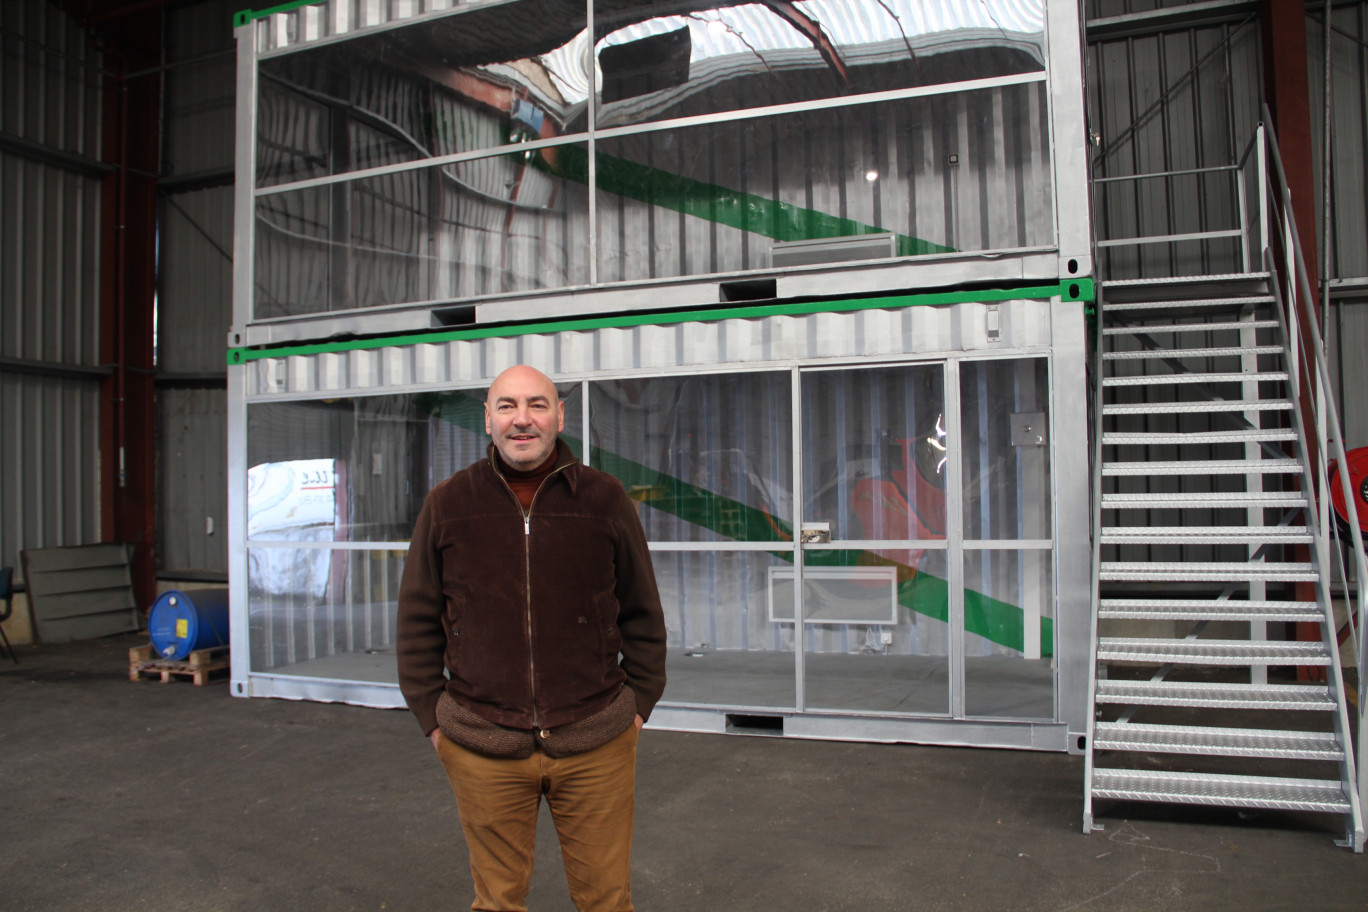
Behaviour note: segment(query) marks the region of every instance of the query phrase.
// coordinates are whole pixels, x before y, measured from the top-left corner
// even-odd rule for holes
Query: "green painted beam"
[[[304,6],[324,2],[324,0],[294,0],[261,10],[243,9],[234,14],[232,27],[237,28],[248,24],[256,19],[266,17],[276,13],[286,12]]]
[[[1095,295],[1094,282],[1087,277],[1051,285],[924,293],[844,300],[823,300],[794,303],[709,308],[685,311],[584,318],[558,321],[486,326],[472,329],[439,330],[324,343],[227,349],[228,364],[243,364],[258,359],[377,349],[398,346],[538,334],[738,319],[753,319],[775,316],[943,305],[959,303],[1059,297],[1072,301],[1092,301]]]

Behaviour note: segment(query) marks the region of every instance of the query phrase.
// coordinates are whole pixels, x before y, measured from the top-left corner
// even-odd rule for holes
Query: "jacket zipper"
[[[495,473],[503,483],[522,515],[524,522],[525,583],[527,632],[529,653],[529,681],[532,703],[534,729],[541,730],[535,681],[535,657],[532,639],[532,608],[530,554],[530,524],[531,510],[537,497],[547,482],[565,467],[561,466],[555,469],[544,478],[535,492],[527,510],[523,510],[521,503],[505,477],[495,468]],[[550,734],[546,731],[540,731],[543,739]]]

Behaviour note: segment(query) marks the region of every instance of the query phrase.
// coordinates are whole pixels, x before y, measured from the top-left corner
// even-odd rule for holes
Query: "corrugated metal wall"
[[[72,21],[43,0],[12,0],[0,5],[0,238],[0,438],[0,564],[18,566],[22,549],[91,543],[99,540],[99,302],[98,298],[101,189],[98,172],[89,166],[100,158],[102,92],[99,55]]]
[[[1260,119],[1261,65],[1257,15],[1248,21],[1242,15],[1227,23],[1111,38],[1090,39],[1086,54],[1089,128],[1093,136],[1093,178],[1101,178],[1236,164]],[[1095,236],[1100,239],[1176,234],[1238,227],[1236,186],[1228,174],[1208,174],[1107,184],[1094,193]],[[1237,241],[1219,240],[1114,248],[1099,257],[1102,278],[1114,278],[1232,272],[1241,269]],[[1089,21],[1135,12],[1131,7],[1153,8],[1154,4],[1134,4],[1127,0],[1092,0],[1087,5]]]
[[[1368,387],[1368,366],[1361,354],[1368,350],[1368,214],[1368,160],[1363,153],[1368,141],[1368,3],[1335,3],[1331,18],[1331,208],[1332,218],[1329,277],[1350,286],[1332,292],[1326,316],[1328,344],[1336,361],[1333,366],[1347,447],[1368,446],[1368,398],[1362,394]],[[1312,121],[1313,160],[1316,168],[1318,249],[1324,258],[1324,134],[1319,114],[1324,110],[1325,40],[1321,7],[1308,7],[1307,33]]]
[[[226,574],[226,339],[231,320],[233,221],[233,148],[235,96],[235,44],[231,28],[236,2],[211,2],[166,12],[163,161],[159,221],[158,358],[158,500],[159,574],[172,577],[186,573]]]
[[[1247,11],[1235,13],[1226,24],[1176,28],[1127,37],[1090,37],[1087,57],[1089,126],[1094,136],[1094,178],[1236,164],[1261,116],[1262,70],[1258,18]],[[1335,2],[1332,17],[1332,256],[1329,277],[1352,286],[1333,292],[1325,328],[1348,447],[1368,445],[1368,367],[1360,355],[1368,346],[1368,197],[1368,162],[1363,153],[1368,135],[1368,2]],[[1099,239],[1165,234],[1235,227],[1233,184],[1227,175],[1204,175],[1108,184],[1094,193],[1096,234]],[[1112,249],[1100,258],[1101,277],[1113,278],[1238,271],[1236,242],[1222,240]],[[1323,183],[1324,38],[1321,3],[1307,4],[1306,29],[1318,224],[1299,228],[1317,233],[1319,250],[1324,250]],[[1184,3],[1131,0],[1088,0],[1088,22]]]

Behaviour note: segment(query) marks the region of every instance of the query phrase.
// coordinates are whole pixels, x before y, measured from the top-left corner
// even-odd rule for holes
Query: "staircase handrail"
[[[1096,650],[1099,634],[1102,496],[1103,434],[1100,420],[1090,420],[1090,426],[1096,428],[1092,451],[1091,491],[1093,508],[1091,518],[1092,567],[1089,641]],[[1097,662],[1095,656],[1089,667],[1086,736],[1084,748],[1085,762],[1085,799],[1083,832],[1088,833],[1097,828],[1094,823],[1092,801],[1094,766],[1093,743],[1096,721]],[[1090,361],[1093,372],[1092,397],[1090,418],[1099,419],[1103,406],[1103,347],[1104,339],[1101,323],[1102,300],[1100,296],[1095,305],[1097,317],[1094,346]]]
[[[1274,167],[1268,178],[1277,182],[1266,189],[1276,192],[1280,206],[1279,221],[1283,234],[1283,272],[1297,287],[1282,297],[1289,312],[1287,324],[1292,361],[1289,379],[1297,396],[1301,390],[1300,363],[1308,346],[1311,372],[1307,390],[1313,394],[1313,413],[1306,425],[1314,425],[1318,445],[1314,469],[1321,493],[1320,516],[1308,509],[1308,520],[1321,528],[1316,529],[1323,563],[1328,559],[1327,536],[1333,536],[1338,543],[1343,544],[1328,517],[1329,480],[1327,454],[1334,457],[1339,468],[1336,474],[1347,507],[1356,503],[1348,479],[1348,461],[1323,343],[1314,315],[1307,304],[1314,298],[1295,219],[1291,207],[1291,194],[1267,104],[1263,108],[1265,139]],[[1368,598],[1365,593],[1365,573],[1368,563],[1362,534],[1352,508],[1346,519],[1350,535],[1349,550],[1355,569],[1357,607],[1350,606],[1350,625],[1353,629],[1356,616],[1360,633],[1368,616]],[[1357,635],[1359,741],[1356,752],[1359,767],[1357,779],[1360,790],[1368,786],[1368,734],[1364,728],[1368,680],[1368,637]],[[1269,236],[1261,239],[1266,260],[1275,260]],[[1341,567],[1345,599],[1349,605],[1347,567]],[[1327,619],[1330,632],[1334,631],[1333,617]],[[1338,647],[1332,635],[1331,649]]]
[[[1325,399],[1316,417],[1328,423],[1328,433],[1318,434],[1318,442],[1328,444],[1332,449],[1334,458],[1341,470],[1336,473],[1346,505],[1354,503],[1353,492],[1348,479],[1347,458],[1343,443],[1343,433],[1324,355],[1324,344],[1315,319],[1302,302],[1311,301],[1313,295],[1296,224],[1291,212],[1291,198],[1275,132],[1267,121],[1269,114],[1266,104],[1264,108],[1266,139],[1276,173],[1284,226],[1289,236],[1291,256],[1301,293],[1292,303],[1300,324],[1305,317],[1305,327],[1297,326],[1309,334],[1318,392]],[[1347,517],[1352,545],[1351,549],[1357,573],[1357,612],[1360,625],[1368,616],[1368,600],[1365,596],[1364,575],[1368,562],[1361,530],[1351,517]],[[1328,492],[1327,463],[1322,446],[1318,462],[1324,491]],[[1359,653],[1360,671],[1368,648],[1368,638],[1358,637],[1361,642]],[[1368,677],[1360,673],[1359,689],[1361,706]]]

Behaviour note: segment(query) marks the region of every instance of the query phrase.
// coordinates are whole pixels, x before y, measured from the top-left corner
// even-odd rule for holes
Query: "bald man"
[[[490,387],[485,404],[485,429],[492,439],[485,457],[433,487],[415,525],[400,587],[397,641],[399,680],[406,702],[441,759],[457,801],[475,885],[474,910],[525,910],[533,862],[537,814],[545,796],[558,833],[571,896],[580,912],[631,911],[630,872],[637,735],[665,686],[665,627],[651,560],[635,506],[614,477],[582,465],[561,439],[565,407],[549,377],[523,364],[503,371]]]

